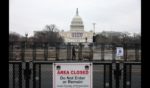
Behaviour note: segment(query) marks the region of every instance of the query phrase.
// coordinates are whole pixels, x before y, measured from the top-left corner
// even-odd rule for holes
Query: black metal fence
[[[112,44],[83,43],[76,44],[72,43],[66,43],[68,44],[62,43],[56,43],[55,45],[51,46],[52,45],[46,42],[32,42],[28,43],[24,42],[10,42],[9,47],[9,88],[52,88],[52,83],[53,79],[52,72],[52,64],[55,62],[63,62],[68,63],[73,60],[72,56],[73,52],[72,51],[73,47],[75,47],[75,58],[74,63],[81,62],[92,62],[93,64],[93,88],[141,88],[141,45],[139,44],[124,44],[117,44],[114,43]],[[124,51],[124,55],[119,59],[120,63],[117,62],[118,58],[116,55],[116,47],[123,47]]]
[[[93,63],[93,88],[141,88],[141,62],[119,62],[114,63],[110,62],[92,61],[75,61],[72,63],[78,63],[78,62],[82,63],[91,62]],[[69,63],[73,61],[54,61],[56,62],[50,61],[37,61],[29,62],[13,61],[9,61],[9,88],[52,88],[53,84],[53,73],[52,64],[55,63],[59,62],[60,63]]]
[[[33,62],[33,70],[34,68],[33,73],[34,74],[33,78],[34,82],[33,80],[33,88],[52,88],[52,66],[53,62]],[[112,64],[110,63],[93,63],[94,67],[94,70],[97,70],[93,72],[93,77],[94,75],[93,80],[94,80],[93,84],[93,88],[101,87],[104,88],[112,88],[112,76],[111,78],[112,74],[111,72],[112,68]],[[47,69],[48,66],[51,69]],[[99,78],[97,78],[97,75],[99,75]],[[76,61],[75,63],[77,63]],[[37,79],[38,77],[38,81]],[[101,68],[98,68],[99,67]]]
[[[137,88],[141,88],[141,63],[139,62],[134,63],[136,62],[125,62],[123,65],[123,88],[134,88],[132,87]]]
[[[18,61],[14,61],[16,62],[9,62],[9,88],[22,88],[22,81],[23,77],[22,70],[23,72],[22,67],[22,62]]]
[[[136,43],[136,44],[131,43],[125,44],[114,44],[116,43],[111,44],[107,44],[87,43],[80,43],[77,45],[76,45],[72,43],[66,43],[68,44],[62,43],[56,43],[55,45],[51,46],[50,43],[44,42],[33,42],[29,43],[23,42],[10,42],[9,47],[9,60],[11,61],[15,60],[14,61],[18,60],[23,61],[39,61],[37,60],[43,61],[68,60],[72,60],[72,48],[74,45],[76,52],[75,51],[76,56],[75,59],[78,60],[96,60],[105,61],[110,60],[114,61],[118,59],[118,57],[116,57],[116,47],[123,47],[124,49],[124,56],[121,57],[121,60],[128,61],[141,61],[141,45]]]

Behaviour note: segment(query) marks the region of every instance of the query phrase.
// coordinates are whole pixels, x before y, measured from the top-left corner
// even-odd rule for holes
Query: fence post
[[[69,42],[67,45],[67,60],[71,59],[71,44]]]
[[[21,42],[21,60],[24,61],[25,61],[25,57],[24,59],[25,55],[25,42]]]
[[[56,46],[56,60],[59,60],[59,44],[57,42],[55,48]]]
[[[47,61],[48,55],[48,44],[47,41],[44,45],[44,57],[45,61]]]
[[[104,50],[105,46],[102,42],[101,47],[101,60],[104,61]]]
[[[124,62],[123,67],[123,88],[126,88],[126,83],[127,79],[125,78],[127,78],[126,75],[126,71],[127,73],[126,68],[126,64]]]
[[[135,60],[138,61],[139,61],[139,44],[135,44]]]
[[[15,64],[13,64],[13,88],[15,88]]]
[[[117,62],[116,65],[116,69],[114,71],[114,76],[116,81],[115,85],[116,83],[116,88],[119,88],[120,84],[119,86],[120,82],[121,72],[120,67],[120,63]]]
[[[37,71],[36,66],[38,64],[34,63],[33,64],[33,88],[36,88],[37,83],[36,79],[37,73],[36,75]]]
[[[112,64],[110,64],[109,67],[110,68],[109,71],[109,80],[110,88],[112,88]]]
[[[104,88],[112,88],[112,63],[108,63],[110,64],[104,64],[104,85],[103,83]]]
[[[127,61],[127,44],[125,43],[123,44],[124,50],[124,61]]]
[[[78,56],[79,60],[82,60],[82,43],[79,44]]]
[[[130,64],[124,63],[123,67],[124,65],[123,71],[124,69],[123,80],[123,88],[131,88],[131,75],[132,65]]]
[[[29,87],[30,81],[29,83],[31,76],[30,78],[31,74],[31,70],[29,66],[29,62],[26,62],[25,65],[26,67],[24,71],[25,83],[25,88],[29,88]]]
[[[33,56],[33,61],[37,60],[36,59],[36,43],[34,41],[33,46],[33,54],[32,52]]]
[[[19,88],[22,88],[22,63],[19,63]]]
[[[112,62],[115,62],[115,50],[116,48],[114,43],[112,43]]]
[[[90,58],[89,59],[90,61],[93,60],[93,47],[92,46],[94,45],[90,45]]]

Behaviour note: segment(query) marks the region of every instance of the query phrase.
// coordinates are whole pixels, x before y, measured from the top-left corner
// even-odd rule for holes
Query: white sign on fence
[[[53,88],[92,88],[93,84],[92,83],[93,74],[92,76],[93,71],[93,67],[92,63],[53,63]]]
[[[123,47],[116,47],[116,56],[123,56],[124,52]]]

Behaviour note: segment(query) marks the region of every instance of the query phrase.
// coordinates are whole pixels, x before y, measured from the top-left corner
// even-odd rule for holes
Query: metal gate
[[[22,88],[22,75],[23,77],[22,72],[22,62],[18,61],[13,62],[12,60],[10,63],[9,61],[9,88]]]
[[[141,62],[125,62],[123,65],[123,88],[141,88]]]
[[[52,66],[53,62],[40,62],[37,61],[33,62],[33,76],[34,74],[33,79],[33,88],[52,88]],[[93,62],[94,67],[93,71],[94,69],[93,74],[93,88],[101,87],[104,88],[112,88],[112,64],[110,63],[105,63]],[[98,79],[97,75],[101,76]],[[96,68],[96,66],[98,66],[101,68]],[[80,62],[81,63],[86,63],[84,62]],[[74,62],[74,63],[78,63],[78,62]],[[49,69],[46,68],[50,67],[49,68]],[[69,63],[68,61],[67,63]]]
[[[93,64],[93,88],[141,88],[141,62],[125,62],[121,63],[117,62],[115,63],[109,62],[91,61],[74,61],[74,63],[76,63],[81,62],[79,63],[92,62]],[[25,62],[13,61],[9,61],[9,88],[52,88],[53,84],[52,67],[52,63],[53,65],[54,61],[41,61]],[[63,63],[68,63],[71,61],[55,61],[56,64],[56,62]]]

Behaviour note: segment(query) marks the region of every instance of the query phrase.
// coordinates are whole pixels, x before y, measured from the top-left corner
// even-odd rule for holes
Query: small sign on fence
[[[93,69],[93,67],[92,63],[53,63],[53,88],[92,88],[93,84],[92,83],[93,74],[92,76]]]
[[[123,56],[124,52],[123,47],[116,47],[116,56]]]

